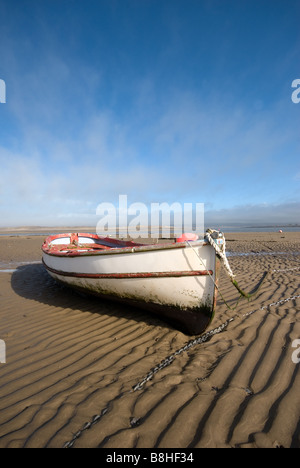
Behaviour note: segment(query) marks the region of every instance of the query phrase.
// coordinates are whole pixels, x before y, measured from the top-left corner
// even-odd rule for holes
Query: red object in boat
[[[196,234],[192,233],[183,233],[182,236],[176,239],[176,242],[194,241],[198,240],[199,238],[200,237]]]

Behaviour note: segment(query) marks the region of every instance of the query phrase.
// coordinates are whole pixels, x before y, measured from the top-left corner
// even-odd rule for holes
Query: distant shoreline
[[[73,232],[85,232],[96,233],[96,226],[21,226],[19,227],[0,227],[0,236],[11,235],[43,235]],[[291,224],[281,225],[266,225],[260,226],[256,225],[252,226],[221,226],[223,225],[213,226],[217,229],[219,229],[225,233],[238,233],[271,232],[300,232],[300,224]],[[120,228],[119,233],[117,228],[117,234],[106,231],[100,234],[104,236],[127,237],[127,228]],[[157,226],[155,230],[155,237],[162,237],[160,231],[162,228]],[[147,231],[146,228],[141,230],[141,237],[147,237]],[[173,235],[171,226],[170,231],[170,237],[178,237]],[[148,237],[152,237],[149,234]]]

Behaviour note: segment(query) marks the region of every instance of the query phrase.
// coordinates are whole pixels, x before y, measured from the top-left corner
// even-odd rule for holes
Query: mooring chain
[[[88,422],[86,422],[82,428],[74,434],[72,439],[64,444],[62,448],[72,448],[76,440],[86,431],[99,422],[102,417],[103,416],[107,413],[108,409],[109,408],[105,408],[98,414],[93,416],[92,421]]]
[[[221,332],[225,329],[230,322],[234,320],[233,318],[226,321],[218,327],[190,341],[185,345],[176,351],[166,358],[159,364],[152,369],[150,371],[142,380],[132,387],[132,389],[129,393],[141,390],[146,383],[153,378],[156,373],[168,366],[174,361],[177,356],[197,345],[206,341],[212,336]],[[92,421],[85,423],[82,428],[74,434],[72,439],[64,444],[62,448],[72,448],[78,438],[86,431],[99,422],[102,417],[107,413],[109,407],[105,407],[98,415],[93,416]]]
[[[279,269],[275,269],[271,271],[273,272],[281,272],[292,271],[299,270],[300,268],[300,267],[295,267],[293,268]]]
[[[199,344],[203,343],[213,336],[220,333],[232,322],[238,318],[248,317],[258,311],[262,311],[271,307],[282,305],[292,300],[300,299],[300,295],[295,295],[288,298],[277,301],[253,310],[242,315],[235,314],[233,317],[227,320],[218,327],[209,331],[190,341],[163,360],[158,365],[151,369],[143,379],[133,386],[131,391],[128,393],[134,392],[143,388],[145,384],[149,381],[160,371],[173,363],[177,356]],[[103,416],[108,412],[108,406],[107,408],[102,409],[100,413],[94,416],[90,422],[86,422],[81,429],[74,434],[72,439],[64,444],[62,448],[72,448],[76,441],[84,432],[88,430],[100,421]],[[275,272],[287,271],[300,269],[300,266],[295,268],[293,268],[282,270],[272,270]]]
[[[292,300],[300,298],[300,295],[295,295],[288,298],[277,301],[278,302],[271,303],[258,309],[253,310],[244,314],[240,316],[237,314],[233,317],[229,319],[222,324],[220,326],[189,342],[184,346],[176,351],[172,354],[166,358],[157,366],[150,370],[150,372],[139,382],[133,387],[133,391],[141,390],[144,385],[150,380],[151,380],[156,373],[169,365],[173,362],[177,355],[179,355],[183,352],[188,350],[197,345],[205,342],[212,336],[222,332],[228,325],[231,322],[238,318],[247,317],[253,314],[258,311],[261,311],[274,306],[279,306]]]
[[[203,343],[208,340],[212,336],[222,332],[234,318],[231,318],[222,324],[218,327],[190,341],[185,345],[176,351],[166,358],[158,365],[151,369],[147,375],[139,382],[133,386],[132,391],[134,392],[141,389],[147,382],[153,378],[155,374],[164,368],[170,365],[174,361],[177,356],[197,345]]]

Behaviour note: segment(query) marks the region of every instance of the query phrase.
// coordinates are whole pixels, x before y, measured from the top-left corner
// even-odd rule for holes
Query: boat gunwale
[[[67,258],[75,258],[88,256],[103,255],[126,254],[140,252],[148,252],[162,250],[185,248],[191,248],[189,244],[186,241],[182,242],[173,242],[161,244],[140,244],[129,241],[122,241],[117,239],[106,237],[101,237],[95,234],[83,233],[78,233],[77,237],[85,237],[92,238],[96,240],[104,240],[113,243],[124,243],[126,246],[118,247],[111,247],[101,250],[92,248],[93,244],[88,249],[90,250],[78,250],[78,246],[74,245],[74,249],[70,248],[70,244],[60,244],[61,249],[59,250],[50,247],[51,242],[56,239],[65,237],[70,238],[72,233],[64,233],[66,234],[51,235],[46,238],[42,246],[43,253],[51,256]],[[193,247],[211,245],[204,239],[193,241]],[[69,250],[63,250],[64,248]]]

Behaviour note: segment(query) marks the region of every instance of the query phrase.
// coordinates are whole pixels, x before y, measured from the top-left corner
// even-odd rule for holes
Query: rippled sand
[[[227,234],[227,249],[236,254],[228,259],[243,288],[251,289],[266,269],[287,271],[272,272],[253,302],[241,300],[235,310],[228,309],[219,296],[216,316],[210,328],[214,328],[237,315],[224,331],[178,355],[170,365],[158,372],[138,391],[131,390],[150,370],[193,338],[180,332],[161,320],[142,311],[78,294],[55,283],[49,276],[40,262],[42,237],[0,237],[0,338],[6,342],[6,364],[0,364],[0,447],[62,447],[69,442],[73,447],[138,448],[253,447],[300,447],[300,380],[299,365],[292,361],[293,341],[300,338],[300,299],[296,298],[284,303],[275,302],[299,295],[300,270],[292,269],[300,266],[300,233]],[[223,272],[220,285],[225,299],[232,308],[239,297]],[[238,254],[248,252],[261,254],[247,256]],[[274,305],[261,310],[267,304]]]

